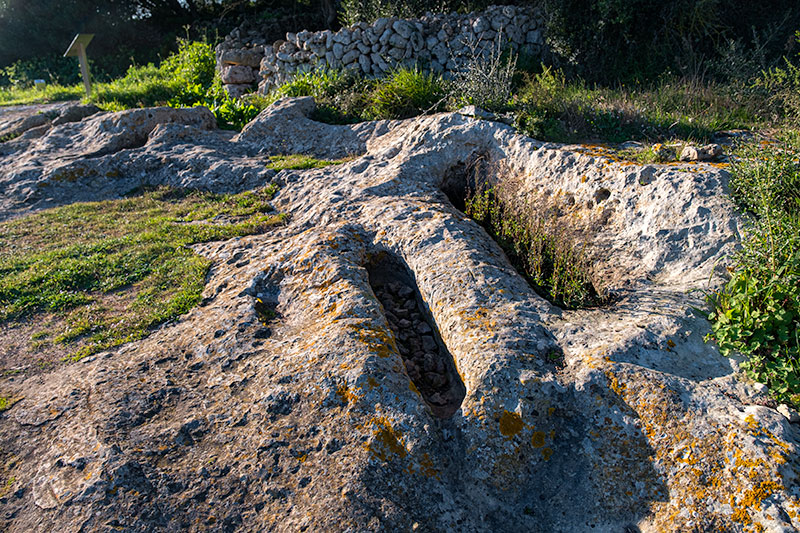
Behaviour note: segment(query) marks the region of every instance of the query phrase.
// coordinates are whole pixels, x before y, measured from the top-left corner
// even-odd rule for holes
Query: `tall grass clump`
[[[524,75],[516,96],[516,116],[518,128],[531,136],[548,141],[567,142],[605,141],[620,142],[631,140],[662,141],[675,138],[705,142],[709,141],[715,132],[726,129],[748,129],[766,122],[763,99],[741,87],[699,82],[667,76],[657,81],[612,87],[591,85],[579,78],[568,78],[562,70],[543,65],[540,71]]]
[[[442,107],[446,96],[445,82],[437,75],[423,72],[417,68],[404,68],[396,68],[386,77],[377,82],[370,96],[371,104],[369,112],[374,118],[396,119],[407,118]]]
[[[721,290],[708,298],[713,308],[709,315],[712,325],[712,336],[725,356],[736,351],[746,356],[747,360],[742,366],[750,377],[767,385],[779,401],[800,405],[800,265],[800,138],[796,134],[785,137],[778,145],[751,145],[739,150],[739,160],[732,163],[731,192],[738,204],[752,215],[752,224],[746,234],[732,270],[731,278]]]

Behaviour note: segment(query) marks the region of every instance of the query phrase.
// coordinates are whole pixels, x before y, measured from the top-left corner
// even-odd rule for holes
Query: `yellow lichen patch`
[[[373,432],[373,440],[366,445],[367,450],[376,458],[383,462],[386,462],[396,457],[401,459],[406,457],[408,453],[405,446],[402,442],[402,437],[392,426],[390,421],[384,417],[379,417],[371,419],[370,424],[376,428]]]
[[[549,447],[541,449],[542,457],[545,461],[549,461],[553,454],[553,450]]]
[[[531,443],[534,448],[540,448],[544,446],[545,442],[545,433],[542,431],[535,431],[532,436]]]
[[[345,385],[340,385],[336,391],[337,396],[341,399],[342,402],[346,404],[355,403],[360,400],[361,396],[357,394],[354,390]]]
[[[681,531],[697,525],[696,519],[701,516],[704,524],[714,524],[721,529],[752,531],[764,530],[758,518],[765,499],[785,495],[786,487],[779,468],[788,455],[790,446],[761,426],[754,417],[747,417],[743,424],[729,421],[706,422],[701,426],[695,421],[703,419],[690,409],[681,408],[672,398],[676,395],[657,378],[637,378],[636,384],[621,384],[611,372],[607,370],[610,386],[617,389],[627,405],[634,410],[642,424],[642,430],[652,449],[654,467],[661,473],[670,496],[666,501],[656,501],[653,505],[653,527],[657,530]],[[726,508],[732,509],[729,513],[719,512]],[[797,528],[796,520],[790,517]]]
[[[378,381],[373,377],[371,376],[367,378],[367,383],[371,390],[372,389],[377,388],[379,385]]]
[[[514,412],[506,411],[500,416],[499,424],[500,428],[500,432],[504,437],[510,438],[519,433],[524,428],[524,424],[520,415]]]
[[[782,489],[781,485],[771,480],[763,480],[758,484],[745,492],[737,503],[735,496],[731,494],[730,503],[734,509],[733,518],[736,521],[746,525],[752,523],[752,512],[761,510],[761,502]]]
[[[393,336],[384,328],[376,327],[371,323],[365,321],[360,324],[351,324],[347,326],[357,331],[359,341],[368,346],[371,351],[375,352],[378,356],[383,358],[392,356],[397,353],[397,348]]]

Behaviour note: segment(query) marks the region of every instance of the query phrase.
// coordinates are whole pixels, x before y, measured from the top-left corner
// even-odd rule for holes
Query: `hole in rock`
[[[403,359],[408,375],[436,417],[449,418],[459,409],[466,393],[466,389],[457,371],[454,360],[442,340],[435,322],[423,302],[411,273],[399,258],[384,252],[373,258],[367,266],[369,281],[375,294],[383,306],[388,323],[396,338],[398,350]]]
[[[502,162],[492,162],[486,155],[476,154],[466,162],[454,166],[443,176],[440,188],[455,207],[480,224],[505,252],[511,264],[538,294],[557,306],[567,309],[596,307],[610,302],[608,295],[602,290],[593,273],[593,260],[587,250],[585,228],[576,228],[569,223],[571,219],[567,214],[575,202],[574,195],[552,195],[546,190],[533,200],[520,193],[527,189],[523,178]],[[609,197],[601,191],[599,197],[605,200]]]
[[[254,297],[253,306],[259,323],[261,327],[257,330],[254,336],[257,338],[269,338],[272,334],[272,327],[275,321],[283,317],[278,311],[278,305],[279,289],[272,285],[263,284],[258,286]]]

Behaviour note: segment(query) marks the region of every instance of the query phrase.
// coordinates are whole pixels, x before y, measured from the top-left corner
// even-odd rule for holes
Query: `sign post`
[[[91,97],[91,85],[87,58],[86,53],[86,48],[95,35],[93,34],[77,34],[67,50],[64,54],[64,57],[71,57],[78,56],[79,58],[82,76],[85,90],[87,97]]]

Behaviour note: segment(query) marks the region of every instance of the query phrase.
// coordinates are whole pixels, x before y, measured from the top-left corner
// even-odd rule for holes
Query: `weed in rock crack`
[[[474,189],[467,189],[465,205],[466,214],[482,225],[506,253],[513,266],[524,276],[537,293],[558,306],[570,309],[592,307],[605,304],[609,300],[596,287],[593,279],[591,265],[584,244],[580,243],[555,217],[519,199],[519,188],[512,173],[505,171],[502,179],[498,178],[493,186],[483,179],[473,183]]]

